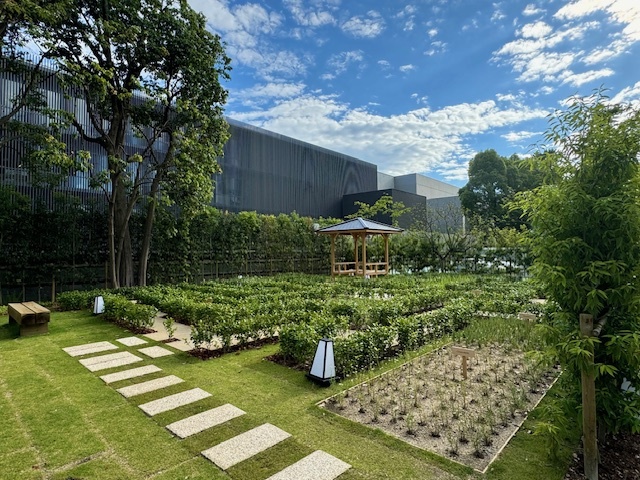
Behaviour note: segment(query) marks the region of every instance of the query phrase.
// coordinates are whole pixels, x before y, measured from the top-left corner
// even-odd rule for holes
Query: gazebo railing
[[[333,270],[333,275],[363,275],[362,262],[352,262],[335,262]],[[365,275],[383,275],[388,273],[388,262],[366,262],[366,268]]]

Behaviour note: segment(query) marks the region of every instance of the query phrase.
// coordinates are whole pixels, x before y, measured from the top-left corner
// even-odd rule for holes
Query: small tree
[[[546,173],[545,185],[520,195],[517,207],[522,208],[532,224],[532,245],[535,258],[532,270],[550,299],[557,307],[547,327],[552,353],[560,360],[578,400],[580,373],[588,369],[595,375],[597,398],[597,416],[602,432],[640,431],[640,397],[621,388],[625,379],[640,387],[640,290],[637,276],[640,272],[640,112],[627,105],[611,105],[600,91],[588,98],[573,98],[566,111],[555,112],[545,139],[553,148],[534,158],[537,166]],[[602,328],[602,336],[585,338],[580,335],[579,316],[583,313],[590,314]]]
[[[379,215],[388,216],[390,217],[394,226],[398,226],[399,219],[405,214],[410,212],[410,208],[405,206],[403,202],[399,201],[394,201],[390,195],[384,194],[372,205],[359,201],[355,201],[354,203],[359,209],[353,214],[346,216],[349,219],[360,217],[371,219]]]

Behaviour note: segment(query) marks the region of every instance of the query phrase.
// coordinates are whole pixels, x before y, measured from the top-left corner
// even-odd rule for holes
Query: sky
[[[394,175],[419,173],[459,186],[466,184],[468,163],[477,152],[492,148],[503,156],[532,154],[541,143],[552,112],[565,108],[567,99],[574,95],[587,96],[603,86],[613,101],[640,104],[640,0],[506,0],[497,2],[476,0],[188,0],[192,7],[205,15],[209,29],[220,36],[232,61],[231,80],[223,84],[230,92],[225,112],[230,118],[349,155],[377,165],[378,171]]]

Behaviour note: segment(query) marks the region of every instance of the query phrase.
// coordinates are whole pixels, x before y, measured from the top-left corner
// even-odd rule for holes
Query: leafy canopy
[[[629,105],[610,104],[601,90],[588,98],[573,98],[568,108],[552,115],[546,138],[549,146],[531,161],[545,174],[545,184],[532,191],[519,194],[516,206],[524,211],[532,227],[532,242],[535,258],[532,270],[541,283],[548,297],[558,306],[548,329],[553,354],[558,357],[574,380],[577,392],[579,372],[586,367],[590,358],[595,359],[598,417],[610,432],[625,428],[640,431],[640,404],[637,396],[627,393],[620,388],[625,378],[640,387],[640,310],[640,286],[638,279],[640,268],[640,111]],[[590,314],[597,320],[607,319],[601,337],[584,339],[579,334],[579,316],[582,312]]]

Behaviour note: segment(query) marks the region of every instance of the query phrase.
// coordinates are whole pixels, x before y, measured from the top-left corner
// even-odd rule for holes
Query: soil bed
[[[640,479],[640,434],[635,434],[626,433],[611,436],[604,445],[600,445],[599,450],[601,462],[598,469],[598,476],[599,480],[636,480]],[[573,460],[564,479],[567,480],[581,480],[585,479],[583,465],[583,457],[582,453],[574,454]]]
[[[418,447],[423,448],[482,471],[488,466],[521,425],[529,411],[537,404],[556,378],[558,371],[554,369],[549,370],[535,365],[520,352],[494,345],[476,349],[476,356],[468,359],[468,378],[463,381],[460,356],[452,356],[448,347],[418,358],[398,368],[332,397],[321,403],[323,407],[352,420],[384,431]]]

